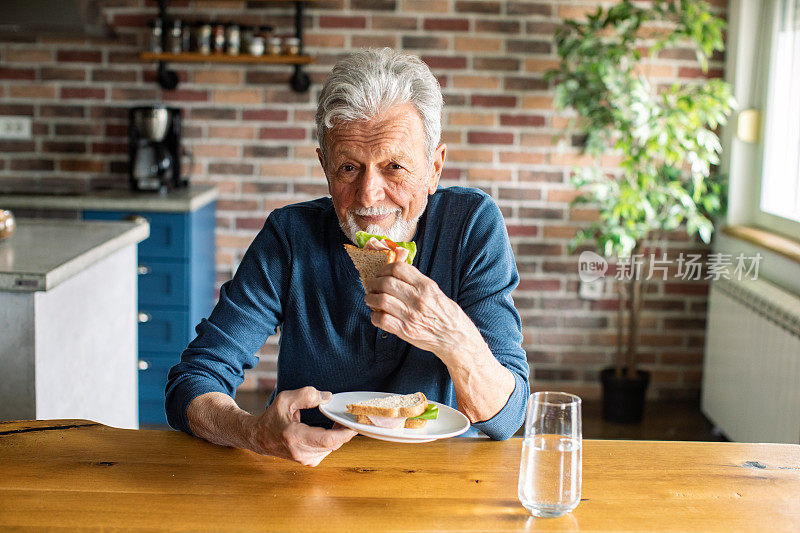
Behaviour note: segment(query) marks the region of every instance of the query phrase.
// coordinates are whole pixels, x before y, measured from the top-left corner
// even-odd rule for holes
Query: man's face
[[[409,241],[414,235],[417,222],[427,204],[427,195],[435,192],[444,160],[445,145],[437,147],[431,166],[426,159],[424,128],[416,109],[408,103],[393,108],[379,119],[346,124],[329,131],[326,136],[327,160],[323,160],[321,152],[317,150],[326,175],[335,210],[343,230],[351,240],[355,241],[355,232],[359,230],[384,235],[395,241]]]

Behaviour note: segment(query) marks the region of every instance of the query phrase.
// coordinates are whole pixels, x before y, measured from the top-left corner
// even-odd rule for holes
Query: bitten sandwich
[[[356,422],[390,429],[409,428],[421,428],[425,426],[428,420],[432,420],[438,418],[438,407],[434,404],[429,404],[425,396],[421,391],[413,394],[403,395],[397,395],[374,399],[347,405],[347,412],[356,416]]]
[[[397,261],[405,261],[412,264],[416,251],[416,244],[412,242],[395,242],[383,236],[371,234],[360,231],[356,234],[357,247],[349,244],[344,245],[347,252],[359,273],[362,284],[366,289],[366,283],[376,275],[380,268],[389,263]]]

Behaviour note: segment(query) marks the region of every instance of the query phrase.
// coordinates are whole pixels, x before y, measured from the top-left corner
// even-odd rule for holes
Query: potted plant
[[[624,0],[608,8],[599,8],[584,21],[568,20],[555,36],[560,65],[546,74],[555,84],[557,109],[569,108],[577,112],[571,130],[581,132],[585,153],[597,157],[613,151],[622,157],[618,172],[610,175],[595,167],[576,168],[572,180],[580,192],[575,201],[590,203],[599,210],[599,220],[579,231],[571,243],[571,249],[592,240],[598,253],[623,265],[643,253],[649,242],[657,242],[665,233],[683,227],[690,236],[696,234],[707,244],[714,229],[710,218],[721,211],[723,200],[722,181],[711,174],[711,166],[718,163],[721,146],[714,130],[724,123],[734,104],[729,85],[717,79],[653,88],[647,80],[645,58],[674,45],[694,47],[698,63],[705,73],[711,53],[722,50],[725,23],[711,13],[706,3],[699,0],[655,0],[646,4]],[[637,344],[640,315],[645,295],[644,281],[634,268],[629,279],[616,284],[618,296],[617,348],[615,365],[602,371],[604,418],[611,421],[640,422],[649,375],[637,367]]]

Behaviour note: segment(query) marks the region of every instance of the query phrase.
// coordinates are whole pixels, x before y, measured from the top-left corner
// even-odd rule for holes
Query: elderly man
[[[447,147],[440,143],[442,98],[438,82],[421,60],[386,49],[358,51],[340,61],[323,87],[316,116],[319,161],[325,173],[331,196],[274,210],[244,256],[234,278],[221,287],[219,302],[170,373],[165,405],[171,426],[219,444],[233,446],[314,465],[355,435],[352,430],[331,423],[315,408],[329,400],[332,391],[374,390],[405,394],[422,391],[428,398],[458,408],[472,422],[471,436],[481,430],[494,439],[508,438],[521,425],[529,390],[527,361],[521,346],[521,324],[510,294],[519,280],[502,216],[491,198],[477,189],[438,187]],[[360,229],[399,241],[415,240],[418,250],[413,266],[404,262],[387,264],[364,290],[344,247]],[[277,386],[264,413],[254,417],[240,409],[232,399],[245,371],[258,363],[254,353],[279,327],[281,331]]]

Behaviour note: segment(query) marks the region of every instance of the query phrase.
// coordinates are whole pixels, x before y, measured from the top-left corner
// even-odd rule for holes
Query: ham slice
[[[405,424],[406,418],[402,417],[384,417],[373,415],[367,415],[370,420],[375,426],[390,429],[394,429],[403,428]]]
[[[393,249],[386,243],[382,240],[373,237],[365,244],[364,249],[377,250],[394,250],[395,254],[395,262],[404,262],[408,258],[409,250],[405,248],[398,246]]]

